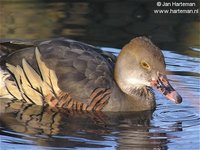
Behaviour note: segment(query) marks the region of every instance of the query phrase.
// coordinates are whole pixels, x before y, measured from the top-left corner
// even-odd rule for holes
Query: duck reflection
[[[110,127],[118,125],[118,127],[128,127],[134,124],[139,127],[148,127],[149,125],[152,113],[151,111],[141,112],[128,113],[122,112],[119,113],[107,112],[108,113],[98,112],[76,111],[65,109],[46,106],[41,107],[36,105],[32,105],[25,103],[17,101],[9,101],[0,106],[5,108],[1,115],[1,122],[5,125],[9,125],[10,128],[17,132],[23,132],[27,134],[35,134],[42,133],[48,135],[66,134],[69,132],[89,130],[93,129],[93,130],[98,132],[100,128],[106,131]],[[16,119],[19,124],[16,129]],[[5,123],[8,121],[12,121],[7,124]],[[14,127],[11,126],[14,125]]]
[[[172,138],[164,132],[150,132],[151,128],[150,123],[151,118],[152,120],[152,111],[136,112],[122,112],[118,113],[104,112],[94,112],[74,111],[60,108],[42,107],[25,103],[15,101],[11,101],[4,103],[1,100],[1,114],[0,119],[1,125],[3,129],[25,134],[26,135],[30,135],[34,137],[39,137],[31,139],[39,145],[42,146],[61,147],[78,147],[76,146],[85,147],[91,147],[91,143],[87,144],[81,140],[77,142],[77,139],[89,139],[97,141],[107,141],[106,137],[114,137],[114,141],[118,149],[148,149],[150,148],[167,149],[168,138]],[[177,127],[180,130],[180,122]],[[48,137],[45,140],[41,137]],[[176,124],[172,127],[176,129]],[[76,140],[72,141],[74,137]],[[99,146],[97,143],[95,147]],[[107,147],[105,145],[101,147]]]

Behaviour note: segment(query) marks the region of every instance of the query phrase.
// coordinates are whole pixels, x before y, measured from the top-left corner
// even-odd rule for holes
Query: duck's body
[[[119,54],[118,59],[112,54],[101,50],[95,47],[79,42],[63,38],[44,41],[36,41],[32,42],[28,41],[1,41],[0,53],[10,53],[0,57],[0,71],[2,76],[0,90],[0,96],[10,98],[22,99],[30,103],[34,103],[40,105],[45,105],[47,104],[53,107],[61,107],[78,110],[111,111],[135,111],[150,110],[155,108],[155,99],[151,88],[151,84],[147,83],[148,79],[147,73],[149,72],[149,77],[154,77],[155,72],[165,73],[165,69],[164,58],[160,50],[151,43],[147,38],[140,37],[133,40],[123,48],[124,52]],[[129,49],[135,49],[143,45],[146,50],[154,52],[151,57],[153,56],[159,60],[150,60],[153,58],[144,58],[144,62],[148,62],[150,65],[157,63],[158,66],[152,67],[153,71],[147,69],[143,75],[137,66],[132,66],[133,71],[130,70],[132,63],[137,63],[137,58],[133,52],[125,52]],[[127,57],[132,57],[133,61]],[[154,84],[151,80],[152,86]],[[160,90],[164,93],[162,89]]]

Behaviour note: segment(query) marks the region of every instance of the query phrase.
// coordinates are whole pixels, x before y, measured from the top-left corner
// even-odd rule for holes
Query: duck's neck
[[[139,99],[142,101],[151,101],[155,99],[153,91],[151,87],[145,86],[137,86],[133,87],[128,87],[125,89],[123,89],[127,92],[125,93],[131,97]]]
[[[122,107],[124,107],[123,109],[135,111],[139,111],[150,110],[154,109],[156,105],[155,104],[155,99],[154,94],[151,88],[144,86],[146,87],[138,88],[132,88],[130,92],[132,93],[130,94],[125,94],[125,98],[123,102],[121,103],[123,104]]]
[[[105,108],[104,107],[104,111],[138,111],[153,110],[155,107],[155,102],[154,93],[153,93],[151,88],[147,87],[131,89],[132,90],[128,89],[133,93],[130,95],[125,93],[118,87],[116,83],[115,82],[115,86],[113,87],[111,96],[109,102]]]

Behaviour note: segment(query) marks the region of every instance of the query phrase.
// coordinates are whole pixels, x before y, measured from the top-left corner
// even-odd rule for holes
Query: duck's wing
[[[36,103],[40,105],[47,103],[53,106],[87,110],[99,110],[103,108],[108,101],[110,96],[110,91],[113,84],[113,67],[115,60],[115,56],[104,52],[92,46],[82,43],[62,38],[63,39],[57,39],[39,42],[33,42],[33,46],[24,48],[16,51],[10,54],[4,59],[7,68],[14,76],[17,86],[22,94],[23,99],[31,103]]]

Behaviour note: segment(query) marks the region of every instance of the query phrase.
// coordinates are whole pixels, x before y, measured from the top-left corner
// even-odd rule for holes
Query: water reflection
[[[150,148],[167,149],[167,144],[169,140],[175,138],[167,133],[172,132],[182,131],[182,125],[181,121],[173,123],[167,131],[157,127],[151,127],[150,122],[152,119],[152,111],[138,112],[105,113],[99,112],[100,113],[84,112],[77,112],[69,110],[57,108],[44,107],[13,101],[4,100],[1,104],[5,110],[1,114],[0,118],[1,124],[1,134],[22,139],[24,144],[29,140],[33,141],[32,145],[37,145],[47,147],[66,147],[70,148],[81,147],[100,148],[109,147],[117,147],[120,149],[148,149]],[[16,143],[20,142],[16,139]]]
[[[85,130],[83,129],[88,127],[87,126],[87,122],[91,122],[90,121],[94,122],[94,128],[98,128],[105,125],[106,123],[104,119],[103,118],[101,113],[76,112],[64,109],[53,108],[47,107],[42,107],[35,105],[29,105],[25,103],[17,102],[9,102],[4,106],[6,113],[7,117],[1,116],[1,117],[6,119],[5,122],[7,121],[7,118],[11,117],[12,119],[13,115],[17,115],[15,117],[19,124],[14,123],[9,123],[9,128],[16,131],[17,132],[35,135],[43,134],[46,135],[68,134],[72,132],[77,129]],[[68,130],[62,130],[63,128]],[[39,130],[36,129],[39,128]]]

